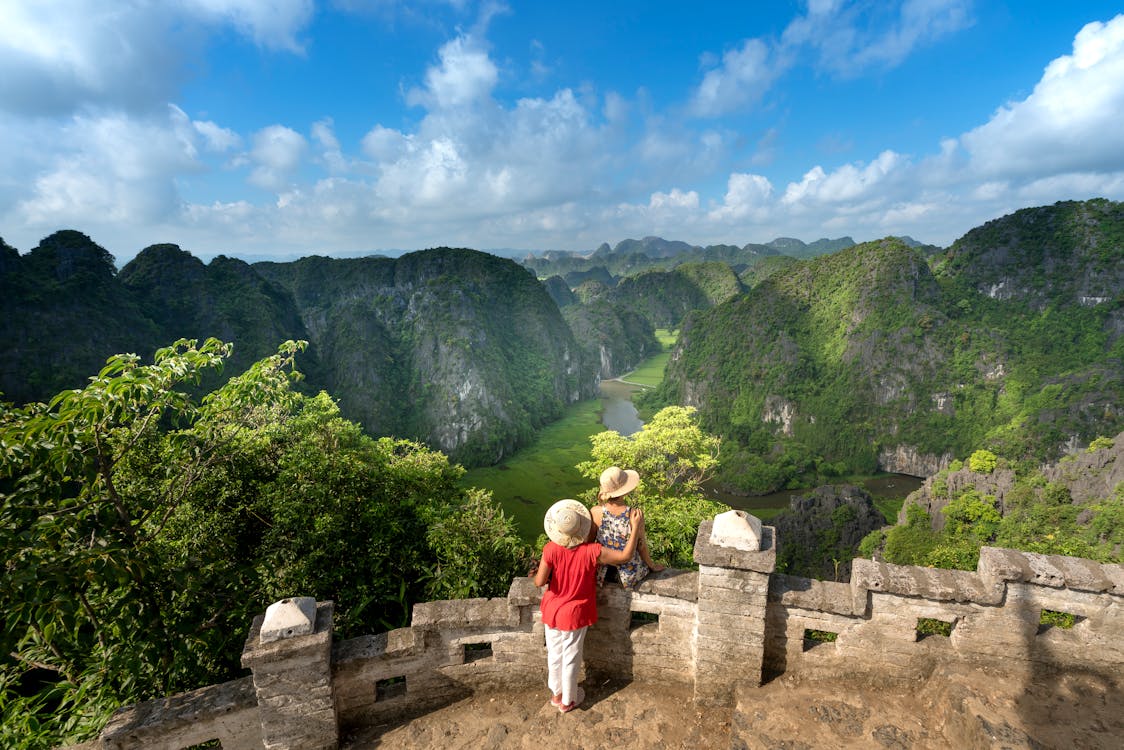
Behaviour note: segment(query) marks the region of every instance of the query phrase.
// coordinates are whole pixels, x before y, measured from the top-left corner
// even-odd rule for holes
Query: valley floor
[[[614,750],[655,747],[745,750],[835,748],[1119,748],[1124,734],[1124,691],[1119,681],[1091,675],[1056,675],[1031,686],[1011,678],[945,670],[929,679],[909,684],[885,685],[825,683],[800,683],[781,677],[760,688],[741,690],[734,710],[695,707],[689,688],[636,683],[586,681],[587,701],[577,710],[563,716],[548,703],[548,689],[499,692],[474,696],[407,722],[371,728],[348,738],[343,747],[353,750],[380,748],[505,749],[537,750],[548,746],[553,749]]]

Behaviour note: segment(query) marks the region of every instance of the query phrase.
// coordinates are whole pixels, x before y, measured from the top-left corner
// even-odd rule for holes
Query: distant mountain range
[[[978,446],[1034,461],[1056,457],[1063,448],[1124,429],[1124,209],[1120,203],[1098,200],[1027,209],[974,229],[945,250],[897,237],[857,245],[848,237],[807,243],[784,237],[763,245],[703,247],[651,237],[602,246],[588,256],[551,252],[519,263],[487,253],[442,247],[391,258],[374,257],[254,263],[219,256],[206,264],[174,245],[151,245],[118,272],[109,253],[79,231],[57,231],[24,256],[0,241],[0,391],[5,401],[43,400],[66,388],[80,387],[115,352],[147,354],[176,339],[213,336],[236,343],[227,375],[236,373],[292,337],[311,341],[299,363],[312,390],[325,389],[370,433],[419,439],[467,464],[493,463],[510,454],[574,400],[593,396],[598,378],[620,376],[657,349],[654,328],[682,328],[664,383],[646,404],[681,403],[698,407],[706,427],[722,435],[725,480],[731,488],[753,492],[877,467],[923,475]]]

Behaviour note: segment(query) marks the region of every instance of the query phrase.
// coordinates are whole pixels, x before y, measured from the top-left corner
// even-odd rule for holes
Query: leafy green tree
[[[5,663],[5,711],[33,713],[53,736],[45,742],[82,736],[90,732],[116,702],[167,691],[189,680],[195,669],[198,624],[176,619],[174,597],[206,599],[192,568],[167,568],[160,557],[159,534],[187,488],[215,462],[229,434],[209,433],[203,442],[172,441],[188,460],[181,472],[167,478],[157,493],[132,494],[129,482],[118,484],[123,459],[152,442],[164,426],[188,423],[227,413],[233,430],[243,426],[237,415],[251,416],[256,408],[283,407],[293,395],[288,387],[294,356],[302,345],[291,341],[213,394],[196,401],[182,389],[197,384],[205,372],[220,369],[232,346],[210,338],[201,345],[184,339],[156,353],[153,365],[141,365],[136,355],[115,355],[85,389],[62,392],[48,404],[34,403],[21,408],[4,406],[0,412],[0,543],[6,566],[0,589],[5,618],[0,638],[11,661]],[[47,685],[29,702],[16,700],[34,678]],[[53,709],[45,718],[36,710]],[[238,412],[243,403],[255,408]]]
[[[694,408],[687,407],[667,407],[658,412],[634,435],[626,437],[614,431],[606,431],[592,436],[592,459],[577,466],[582,475],[596,482],[603,470],[613,465],[636,470],[641,474],[641,484],[629,497],[629,504],[644,508],[646,532],[652,556],[676,567],[692,567],[694,542],[700,522],[728,509],[724,504],[706,498],[702,486],[718,465],[721,440],[699,428]],[[591,490],[586,501],[595,502],[596,490]]]
[[[969,468],[973,471],[978,473],[989,474],[993,472],[997,465],[998,459],[996,455],[990,451],[980,449],[971,454],[968,461]]]
[[[0,671],[0,709],[5,747],[46,747],[90,736],[115,706],[231,677],[252,618],[271,601],[296,594],[336,601],[338,630],[345,635],[402,625],[413,602],[428,596],[505,594],[512,576],[521,572],[525,551],[512,527],[484,493],[462,491],[455,485],[464,470],[442,455],[410,441],[371,438],[345,418],[327,393],[308,398],[290,389],[299,342],[291,342],[201,399],[190,395],[206,372],[220,369],[232,347],[212,339],[201,345],[185,340],[157,352],[153,365],[141,365],[134,355],[117,355],[84,390],[63,392],[50,403],[0,409],[0,542],[7,562],[0,597],[6,616],[0,636],[9,659]]]

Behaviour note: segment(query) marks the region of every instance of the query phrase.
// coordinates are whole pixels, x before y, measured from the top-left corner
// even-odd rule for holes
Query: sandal
[[[562,704],[560,698],[558,703],[555,704],[552,696],[552,702],[558,709],[560,713],[567,713],[578,707],[584,699],[584,690],[579,686],[574,700],[569,704]]]

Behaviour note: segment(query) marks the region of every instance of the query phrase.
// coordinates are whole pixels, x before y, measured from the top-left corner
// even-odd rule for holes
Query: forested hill
[[[723,452],[728,482],[745,490],[763,491],[802,477],[888,468],[923,475],[937,471],[942,460],[985,446],[1002,455],[1035,461],[1053,457],[1066,445],[1120,432],[1124,419],[1124,204],[1098,200],[1023,210],[971,231],[944,252],[928,256],[896,239],[861,244],[835,254],[778,269],[743,296],[687,319],[660,395],[663,400],[698,406],[707,426],[729,438]]]
[[[310,390],[324,389],[340,400],[344,415],[362,423],[368,432],[420,439],[465,463],[493,462],[527,440],[535,428],[559,416],[566,403],[593,394],[595,366],[585,361],[558,309],[542,285],[516,262],[469,250],[433,249],[399,257],[338,260],[310,257],[294,263],[249,264],[221,256],[206,264],[173,245],[151,245],[117,273],[109,253],[83,234],[71,230],[54,233],[25,255],[0,244],[0,340],[6,350],[0,368],[2,400],[21,402],[46,399],[63,389],[81,386],[113,353],[134,352],[146,357],[177,338],[217,337],[235,343],[235,356],[228,369],[232,374],[271,352],[285,339],[309,339],[309,350],[298,360]]]
[[[399,258],[333,259],[312,256],[292,263],[258,263],[253,269],[289,292],[295,300],[312,346],[318,353],[318,382],[340,400],[342,410],[375,434],[427,437],[428,442],[463,463],[493,463],[530,439],[535,429],[560,417],[565,404],[594,395],[595,374],[592,364],[583,360],[580,348],[544,286],[516,262],[472,250],[442,248],[406,254]]]

